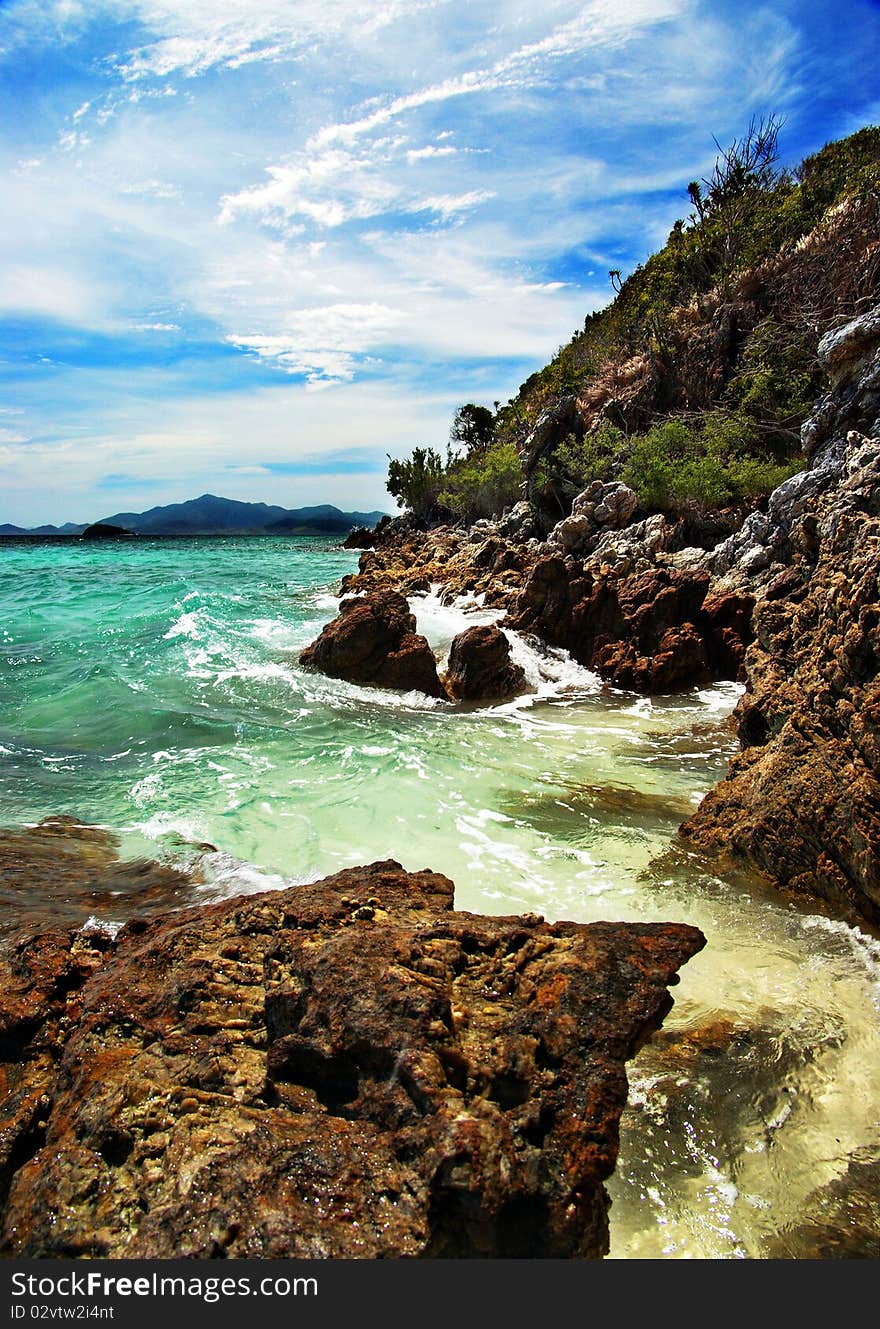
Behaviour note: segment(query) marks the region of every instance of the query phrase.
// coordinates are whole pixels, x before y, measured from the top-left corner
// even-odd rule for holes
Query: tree
[[[494,439],[495,429],[495,417],[489,409],[471,402],[462,406],[456,411],[450,431],[450,445],[457,444],[462,445],[464,457],[486,451]]]
[[[702,258],[706,277],[723,283],[739,265],[746,222],[754,213],[760,201],[782,178],[776,166],[778,158],[778,136],[784,122],[776,114],[758,119],[752,118],[745,133],[725,148],[714,138],[718,153],[711,176],[688,184],[688,193],[694,209],[690,219],[699,228],[703,238]]]
[[[404,460],[389,458],[389,467],[386,488],[402,508],[408,508],[419,521],[429,521],[437,514],[439,493],[444,479],[444,466],[441,458],[433,448],[416,448],[410,458]]]

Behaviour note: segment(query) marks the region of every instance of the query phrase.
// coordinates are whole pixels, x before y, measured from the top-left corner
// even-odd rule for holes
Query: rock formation
[[[302,652],[299,662],[334,677],[391,689],[418,690],[435,697],[447,696],[437,674],[436,661],[427,640],[415,632],[416,622],[404,597],[396,591],[382,590],[360,597],[341,600],[338,617],[325,627],[316,641]]]
[[[0,959],[0,1183],[3,1205],[2,1250],[15,1257],[177,1257],[602,1256],[607,1250],[607,1197],[602,1184],[614,1167],[626,1084],[624,1064],[667,1012],[677,969],[704,944],[697,929],[674,924],[547,924],[537,917],[493,918],[453,912],[453,883],[433,872],[406,873],[394,862],[347,870],[317,883],[129,922],[114,940],[97,931],[52,931],[18,940]]]
[[[513,696],[525,689],[525,672],[511,660],[509,641],[504,632],[494,625],[478,625],[470,628],[456,636],[452,643],[443,682],[449,695],[456,700],[465,701],[502,700]]]
[[[532,570],[506,622],[513,629],[535,633],[550,644],[566,648],[578,661],[619,687],[648,692],[670,692],[718,677],[737,677],[749,634],[751,600],[745,595],[709,596],[710,578],[707,572],[670,569],[658,565],[622,578],[606,567],[579,564],[556,557],[542,559]]]
[[[38,926],[45,918],[48,905],[58,926],[78,926],[90,918],[118,919],[128,900],[136,900],[139,913],[168,910],[184,902],[193,888],[193,878],[171,866],[148,860],[120,861],[117,854],[118,839],[104,828],[85,825],[68,816],[48,817],[37,826],[0,832],[0,937]],[[197,845],[196,850],[214,850],[212,845]]]
[[[819,349],[832,377],[832,388],[803,430],[813,464],[773,494],[765,523],[730,562],[731,549],[721,547],[728,586],[751,585],[758,600],[753,618],[755,638],[746,655],[747,691],[736,710],[743,753],[733,760],[729,773],[681,830],[687,841],[707,851],[749,861],[792,892],[828,900],[836,910],[880,922],[880,680],[880,341],[880,310],[875,310],[824,338]]]

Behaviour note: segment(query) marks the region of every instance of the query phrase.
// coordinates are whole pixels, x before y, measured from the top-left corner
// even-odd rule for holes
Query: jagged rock
[[[818,358],[831,376],[837,386],[843,378],[852,378],[854,369],[867,360],[880,339],[880,305],[850,321],[841,328],[827,332],[821,339],[818,346]]]
[[[788,577],[777,595],[772,584],[753,612],[756,640],[746,653],[748,690],[737,711],[743,753],[732,761],[729,774],[706,798],[681,832],[690,842],[712,853],[749,861],[793,893],[822,898],[848,913],[880,922],[880,684],[877,674],[880,657],[880,532],[876,518],[860,513],[840,515],[822,545],[818,564]]]
[[[415,632],[416,622],[404,597],[395,591],[385,590],[341,600],[338,617],[326,626],[316,640],[300,654],[300,663],[337,678],[393,689],[421,691],[436,697],[446,697],[437,673],[435,658],[426,639]]]
[[[715,677],[737,677],[750,634],[745,609],[749,598],[730,594],[713,597],[705,609],[710,582],[709,573],[651,566],[631,576],[618,576],[612,570],[567,563],[559,557],[540,560],[532,570],[506,622],[516,630],[535,633],[550,644],[564,647],[580,662],[617,686],[649,692],[675,691]]]
[[[595,522],[585,513],[574,513],[560,521],[548,535],[548,543],[556,545],[564,553],[577,553],[585,550],[589,541],[595,536],[597,529]]]
[[[516,504],[499,519],[497,525],[498,533],[507,539],[520,543],[524,542],[534,537],[538,534],[531,505],[527,501],[523,500]]]
[[[617,531],[625,527],[638,506],[636,493],[620,482],[604,482],[596,480],[574,499],[571,514],[556,525],[547,537],[549,543],[556,546],[564,552],[585,554],[591,552],[600,534],[605,530]]]
[[[819,356],[832,381],[831,390],[821,399],[801,430],[802,445],[808,458],[812,458],[830,441],[843,439],[849,430],[854,429],[873,435],[880,434],[880,356],[877,351],[880,340],[880,305],[828,334],[819,342]]]
[[[831,441],[818,456],[834,458],[823,483],[807,491],[796,489],[798,508],[774,495],[768,509],[768,530],[789,526],[788,564],[765,571],[751,620],[756,639],[746,653],[747,692],[736,709],[743,752],[733,760],[727,778],[712,791],[681,829],[685,839],[711,854],[749,862],[791,892],[825,900],[849,916],[880,922],[880,751],[876,736],[880,719],[880,589],[880,440],[850,430],[845,440]],[[838,382],[850,416],[858,409],[844,377]]]
[[[494,625],[480,625],[469,628],[455,637],[451,645],[446,672],[443,679],[447,692],[455,699],[464,701],[501,700],[514,696],[525,689],[525,672],[511,660],[509,641],[504,632]]]
[[[627,525],[638,506],[638,498],[634,491],[623,483],[614,481],[605,483],[597,480],[574,500],[572,512],[590,517],[597,526],[618,530]]]
[[[394,862],[344,871],[324,881],[130,922],[114,941],[102,933],[53,931],[18,942],[0,961],[0,1164],[3,1254],[15,1257],[155,1258],[598,1257],[608,1251],[606,1179],[616,1163],[619,1117],[628,1096],[624,1065],[672,1006],[667,991],[679,967],[705,943],[697,929],[677,924],[548,924],[536,917],[492,918],[454,912],[452,882],[432,872],[406,873]]]
[[[376,530],[358,526],[350,531],[343,542],[342,547],[346,549],[371,549],[375,546],[377,539]]]

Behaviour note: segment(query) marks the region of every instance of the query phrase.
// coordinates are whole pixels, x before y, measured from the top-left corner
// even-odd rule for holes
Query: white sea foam
[[[216,899],[224,899],[270,891],[281,890],[292,883],[280,874],[267,871],[225,852],[212,852],[201,855],[197,861],[198,870],[203,879],[198,888],[200,894],[207,894]]]
[[[78,930],[80,933],[99,932],[113,939],[117,936],[124,924],[120,921],[100,919],[94,915],[90,915]]]
[[[197,844],[206,839],[203,819],[199,817],[188,817],[168,811],[158,811],[145,822],[134,823],[134,829],[150,840],[156,841],[170,835],[186,843]]]
[[[427,594],[410,596],[409,601],[411,609],[416,618],[416,631],[426,637],[434,652],[446,655],[454,637],[469,627],[496,623],[503,615],[503,609],[484,609],[475,604],[473,597],[460,597],[449,604],[442,604],[440,597],[440,587],[435,584]]]
[[[202,630],[198,617],[200,610],[186,611],[179,616],[164,635],[164,640],[171,640],[181,636],[191,639],[197,639],[201,636]]]

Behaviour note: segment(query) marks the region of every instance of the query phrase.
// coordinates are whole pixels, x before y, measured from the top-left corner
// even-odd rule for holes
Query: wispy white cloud
[[[458,149],[449,145],[436,146],[438,145],[428,145],[422,148],[406,150],[406,160],[411,164],[417,161],[432,158],[457,155]]]
[[[256,7],[251,0],[225,0],[221,6],[206,0],[133,0],[129,7],[157,35],[122,60],[118,66],[124,78],[167,77],[180,73],[191,79],[219,66],[234,69],[260,61],[273,62],[303,53],[316,43],[344,35],[350,43],[369,36],[431,6],[430,0],[386,0],[380,5],[364,0],[262,0]]]
[[[712,169],[712,135],[728,141],[755,110],[782,110],[806,151],[858,124],[855,101],[876,113],[876,95],[846,73],[878,39],[861,0],[824,0],[804,8],[779,0],[574,0],[261,0],[9,0],[0,37],[0,78],[8,107],[0,158],[7,179],[0,219],[0,308],[24,328],[26,371],[1,398],[25,405],[29,442],[4,441],[4,487],[41,489],[39,466],[81,491],[110,472],[160,486],[172,466],[201,491],[237,471],[241,484],[263,482],[259,462],[241,469],[241,439],[267,439],[266,461],[362,440],[378,454],[444,438],[452,408],[462,400],[502,400],[611,294],[606,271],[643,261],[686,207],[685,182]],[[820,97],[838,116],[810,121]],[[124,370],[111,364],[115,342],[125,347]],[[382,498],[381,477],[367,507]]]
[[[399,312],[381,304],[338,303],[300,310],[285,317],[284,331],[274,334],[229,334],[227,341],[277,365],[290,374],[305,375],[311,385],[327,380],[344,381],[354,377],[356,357],[385,342],[400,319]]]

